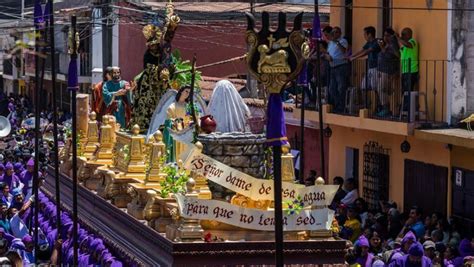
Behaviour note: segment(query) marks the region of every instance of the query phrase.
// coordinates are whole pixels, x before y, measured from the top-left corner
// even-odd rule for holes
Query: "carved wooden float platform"
[[[217,266],[248,265],[273,265],[275,256],[274,242],[268,241],[249,242],[185,243],[173,242],[146,225],[97,195],[96,193],[78,184],[78,208],[80,221],[100,233],[106,242],[113,244],[116,249],[132,259],[140,266],[203,266],[208,265]],[[310,265],[323,264],[344,264],[345,241],[341,240],[328,239],[324,240],[294,241],[285,241],[285,264],[306,264]],[[60,181],[62,207],[68,210],[72,210],[72,180],[67,176],[61,174]],[[49,167],[49,174],[42,189],[44,193],[54,197],[55,187],[53,175],[55,171]]]

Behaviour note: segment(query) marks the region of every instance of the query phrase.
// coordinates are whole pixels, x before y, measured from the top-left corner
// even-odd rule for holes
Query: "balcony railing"
[[[424,60],[418,61],[418,72],[413,74],[399,74],[403,71],[410,73],[412,66],[417,67],[413,62],[389,62],[385,65],[370,69],[367,60],[356,60],[343,66],[333,67],[328,67],[322,73],[327,76],[323,78],[324,82],[322,90],[323,96],[323,102],[333,105],[332,113],[354,116],[359,116],[360,109],[367,109],[369,118],[409,122],[446,122],[446,84],[447,60]],[[314,82],[308,91],[312,95],[317,96]],[[315,96],[313,97],[310,105],[305,106],[314,109]]]

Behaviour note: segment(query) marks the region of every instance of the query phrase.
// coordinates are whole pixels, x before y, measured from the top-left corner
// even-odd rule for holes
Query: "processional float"
[[[287,142],[280,91],[299,74],[309,47],[302,32],[302,13],[295,17],[292,31],[287,31],[285,14],[279,13],[279,26],[275,32],[270,29],[269,13],[263,12],[262,17],[262,28],[256,32],[254,17],[248,13],[247,42],[250,48],[247,57],[249,70],[270,94],[268,105],[266,137],[263,133],[197,133],[191,136],[195,144],[188,145],[186,151],[181,151],[183,158],[175,160],[175,165],[166,162],[174,142],[189,141],[188,130],[178,132],[172,125],[180,120],[174,120],[169,127],[162,127],[168,122],[163,116],[177,93],[171,89],[162,94],[149,121],[133,119],[128,132],[120,130],[112,116],[106,114],[99,123],[95,113],[84,114],[78,119],[84,121],[79,149],[83,152],[79,159],[81,163],[80,179],[86,187],[93,190],[119,208],[127,208],[128,213],[139,220],[146,220],[148,225],[175,242],[201,241],[206,231],[211,231],[225,240],[273,240],[276,235],[278,243],[283,242],[283,234],[286,240],[304,240],[332,235],[334,213],[327,208],[337,190],[337,186],[324,185],[324,180],[319,179],[316,186],[306,187],[293,183],[294,177],[293,161]],[[259,167],[264,166],[265,155],[273,155],[273,180],[263,179]],[[159,79],[155,84],[173,86],[172,76],[161,65]],[[71,156],[67,145],[61,155],[66,167]],[[169,2],[167,12],[173,16],[173,21],[179,21]],[[87,101],[78,102],[78,108],[89,110]],[[133,121],[138,121],[149,128],[143,129]],[[201,112],[205,113],[205,104],[201,104]],[[153,67],[147,66],[147,72],[152,71]],[[200,103],[198,94],[197,100],[191,104]],[[195,85],[191,82],[191,93]],[[191,113],[196,112],[193,106]]]

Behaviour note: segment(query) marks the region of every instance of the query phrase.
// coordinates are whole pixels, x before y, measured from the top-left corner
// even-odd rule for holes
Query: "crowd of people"
[[[62,210],[58,217],[56,204],[40,191],[38,195],[39,202],[38,219],[38,238],[37,243],[34,237],[35,228],[33,183],[35,167],[34,152],[34,125],[30,125],[33,121],[24,121],[32,116],[28,98],[15,95],[6,96],[1,93],[0,98],[2,113],[10,121],[11,131],[8,136],[0,138],[1,147],[0,154],[0,266],[30,266],[36,264],[69,265],[73,264],[72,220],[70,215]],[[79,266],[122,266],[121,262],[114,255],[118,253],[112,253],[113,249],[106,245],[101,237],[79,225],[78,229],[79,249]],[[43,135],[52,126],[48,123],[52,120],[52,112],[43,111],[40,116],[46,123],[41,130],[39,171],[38,176],[40,189],[46,176],[45,168],[52,159],[49,154],[51,150],[47,140],[43,140]],[[60,123],[60,137],[64,139],[65,130],[62,126],[69,118],[67,113],[59,113]],[[61,227],[57,228],[57,218],[61,218]],[[62,257],[57,257],[61,253]]]
[[[306,102],[311,106],[316,100],[316,95],[317,78],[319,77],[322,88],[326,88],[325,101],[333,106],[334,112],[339,113],[347,112],[346,98],[348,89],[352,87],[368,91],[371,90],[376,92],[377,100],[370,105],[375,105],[376,115],[383,117],[397,115],[392,113],[393,109],[390,102],[391,96],[395,96],[397,103],[391,103],[402,105],[402,110],[408,110],[408,99],[403,97],[405,92],[414,91],[419,79],[419,44],[413,37],[413,31],[409,28],[404,28],[400,34],[389,28],[384,29],[382,37],[378,39],[375,27],[371,26],[365,27],[363,32],[366,43],[360,50],[354,52],[348,37],[343,37],[341,27],[325,26],[322,31],[323,38],[319,44],[319,60],[315,49],[311,56],[308,67],[308,76],[312,78],[306,96]],[[284,96],[285,102],[294,102],[298,93],[293,87]],[[365,64],[359,64],[360,58],[367,57]],[[357,77],[352,77],[354,72],[358,72]],[[320,72],[318,77],[317,72],[318,67]]]
[[[437,212],[430,214],[424,214],[422,207],[413,207],[401,214],[396,203],[389,201],[380,203],[380,207],[369,209],[365,200],[359,197],[356,180],[352,178],[344,179],[340,177],[334,177],[334,184],[340,185],[331,206],[336,212],[336,218],[339,228],[338,236],[348,240],[348,251],[346,255],[346,262],[351,266],[359,266],[363,267],[378,266],[403,267],[408,266],[418,266],[422,267],[435,266],[457,267],[462,266],[472,266],[474,262],[474,238],[472,229],[461,229],[455,218],[449,218]]]

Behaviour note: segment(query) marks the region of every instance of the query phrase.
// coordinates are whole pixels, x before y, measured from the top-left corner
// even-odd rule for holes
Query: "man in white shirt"
[[[334,108],[334,112],[339,113],[344,112],[345,106],[346,91],[349,84],[350,71],[350,67],[348,59],[348,54],[349,44],[346,39],[342,38],[342,33],[340,27],[334,27],[330,35],[328,35],[329,40],[328,49],[328,53],[325,58],[330,62],[331,69],[330,73],[329,96],[329,102]]]
[[[347,193],[345,197],[340,202],[346,205],[350,205],[354,203],[357,198],[359,198],[356,182],[354,178],[349,178],[345,180],[345,184],[344,186]]]

